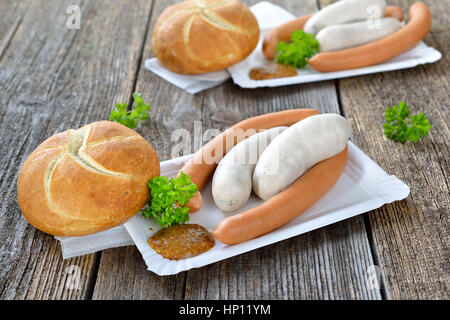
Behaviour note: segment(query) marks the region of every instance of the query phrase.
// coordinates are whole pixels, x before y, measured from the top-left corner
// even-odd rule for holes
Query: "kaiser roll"
[[[79,236],[101,231],[120,224],[135,214],[145,205],[149,198],[148,181],[161,173],[157,154],[149,143],[134,131],[118,123],[105,121],[91,123],[76,130],[69,130],[53,135],[36,148],[26,160],[20,172],[17,185],[18,201],[23,214],[30,224],[49,234],[65,236]]]
[[[153,53],[166,68],[177,73],[186,74],[200,74],[224,69],[246,58],[257,45],[259,38],[259,28],[256,18],[244,4],[236,0],[188,0],[166,8],[156,22],[153,30],[152,45]]]

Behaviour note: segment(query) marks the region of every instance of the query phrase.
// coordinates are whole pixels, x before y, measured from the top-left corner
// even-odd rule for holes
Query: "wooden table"
[[[164,8],[176,1],[138,0],[129,1],[109,0],[1,0],[0,6],[0,299],[363,299],[449,299],[449,148],[450,62],[447,53],[450,49],[449,0],[427,1],[433,15],[433,29],[424,41],[444,54],[439,62],[406,70],[310,84],[251,90],[242,89],[229,80],[220,86],[192,95],[171,85],[143,68],[144,60],[152,56],[151,41],[153,24]],[[350,120],[353,128],[352,141],[389,173],[395,175],[410,186],[411,194],[407,199],[332,225],[201,268],[170,276],[160,277],[148,271],[138,250],[133,246],[105,250],[94,254],[63,260],[58,241],[30,226],[22,216],[16,200],[16,181],[22,162],[40,142],[57,132],[107,118],[114,103],[131,101],[132,92],[140,92],[151,104],[151,120],[137,129],[156,149],[161,160],[170,159],[171,132],[180,127],[193,131],[193,121],[201,121],[204,130],[210,128],[222,129],[250,116],[292,108],[317,108],[323,112],[341,113]],[[418,143],[395,143],[385,138],[382,129],[385,108],[406,99],[414,112],[422,111],[431,119],[432,127],[429,136]],[[330,2],[312,0],[272,0],[299,16],[314,11]],[[67,29],[68,5],[78,5],[81,9],[81,30]],[[80,289],[67,287],[70,265],[81,268]],[[369,286],[366,281],[374,264],[381,272],[381,288]],[[390,0],[389,2],[408,9],[413,0]],[[250,5],[258,0],[245,1]]]

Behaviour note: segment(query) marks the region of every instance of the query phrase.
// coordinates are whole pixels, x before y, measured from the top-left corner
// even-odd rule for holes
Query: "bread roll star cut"
[[[259,38],[259,28],[257,20],[249,8],[239,1],[235,0],[188,0],[166,8],[157,20],[153,30],[152,41],[152,49],[154,54],[165,67],[174,72],[184,74],[199,74],[222,70],[246,58],[257,45]]]
[[[71,129],[51,136],[35,149],[26,160],[19,174],[17,189],[18,202],[25,218],[35,227],[49,234],[64,236],[79,236],[94,233],[119,225],[135,214],[145,205],[149,198],[149,191],[147,183],[151,178],[160,175],[160,166],[156,152],[146,140],[134,131],[118,123],[107,121],[98,121],[75,130]]]

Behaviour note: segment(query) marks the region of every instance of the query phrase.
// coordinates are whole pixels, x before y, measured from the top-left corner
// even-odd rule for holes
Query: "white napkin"
[[[194,94],[201,91],[218,85],[224,82],[229,78],[229,74],[227,70],[220,71],[197,75],[183,75],[172,72],[168,70],[158,62],[157,58],[146,59],[144,67],[167,81],[180,88],[186,90],[189,94]]]
[[[89,235],[76,237],[66,237],[56,236],[55,238],[60,241],[63,258],[65,259],[77,256],[93,253],[104,249],[131,245],[135,244],[123,225],[118,226],[104,231]]]

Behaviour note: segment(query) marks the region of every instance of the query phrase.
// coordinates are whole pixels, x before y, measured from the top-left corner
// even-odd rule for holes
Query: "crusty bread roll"
[[[151,178],[160,174],[159,160],[155,151],[147,141],[134,131],[118,123],[106,121],[90,123],[77,130],[69,130],[53,135],[36,148],[26,160],[20,172],[17,187],[18,201],[23,214],[30,224],[49,234],[65,236],[79,236],[101,231],[120,224],[138,212],[148,202],[149,194],[147,183]]]
[[[153,30],[152,45],[153,53],[166,68],[174,72],[184,74],[200,74],[224,69],[246,58],[257,45],[259,38],[259,27],[256,19],[252,12],[242,2],[235,0],[187,0],[165,9],[158,19]]]

